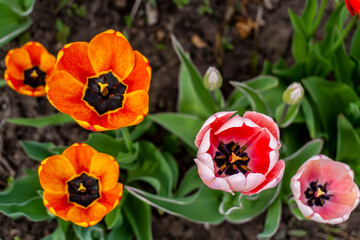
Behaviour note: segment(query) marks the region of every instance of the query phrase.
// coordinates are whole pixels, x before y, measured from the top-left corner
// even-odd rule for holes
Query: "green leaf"
[[[5,80],[4,79],[0,79],[0,88],[3,87],[7,85]]]
[[[302,36],[306,39],[308,34],[307,31],[307,29],[303,19],[299,17],[290,9],[288,9],[288,13],[290,17],[291,23],[296,33],[297,33]]]
[[[308,220],[310,220],[303,216],[303,215],[298,207],[297,203],[296,202],[293,197],[291,198],[287,201],[287,203],[291,212],[295,217],[296,219],[300,221]]]
[[[172,171],[167,161],[156,147],[151,142],[142,141],[140,144],[140,149],[139,158],[140,164],[138,168],[134,171],[129,171],[128,176],[128,183],[138,180],[144,180],[153,185],[160,195],[165,196],[169,196],[173,185]],[[157,181],[153,182],[155,178]]]
[[[184,197],[188,194],[195,190],[200,188],[203,184],[199,176],[196,166],[193,166],[188,170],[183,178],[175,195],[175,197],[179,198],[180,197]]]
[[[313,45],[310,49],[305,63],[305,67],[307,76],[319,76],[323,77],[327,75],[332,69],[332,66],[330,61],[322,55],[319,45]]]
[[[119,204],[118,206],[111,211],[111,212],[106,215],[104,219],[105,219],[105,224],[106,222],[107,229],[111,229],[115,227],[118,223],[119,224],[121,225],[123,217],[121,213],[121,207]],[[121,199],[121,203],[122,202],[126,199]]]
[[[302,111],[304,115],[306,124],[311,138],[314,139],[316,134],[315,123],[315,119],[312,107],[306,98],[305,96],[301,104]]]
[[[258,112],[268,114],[269,112],[268,106],[266,104],[262,98],[262,96],[255,90],[251,88],[245,84],[240,82],[235,82],[231,81],[230,84],[231,84],[238,89],[244,93],[247,97],[253,110]]]
[[[20,141],[21,146],[23,147],[27,155],[33,159],[39,161],[41,161],[55,154],[53,153],[50,149],[55,147],[54,144],[49,142],[41,143],[33,141]]]
[[[289,68],[283,69],[273,69],[273,72],[276,76],[285,78],[291,80],[291,82],[299,82],[302,78],[306,77],[306,63],[304,62],[298,62]]]
[[[206,110],[203,106],[202,100],[199,97],[194,87],[192,82],[196,81],[196,79],[192,79],[192,77],[189,72],[186,68],[184,64],[181,64],[180,68],[179,79],[179,89],[178,108],[178,112],[186,114],[191,114],[203,117],[209,116],[207,115],[212,114]]]
[[[211,189],[203,185],[203,187],[196,193],[184,198],[167,198],[159,196],[134,188],[127,186],[124,187],[133,195],[152,206],[169,213],[170,214],[188,219],[197,222],[219,223],[223,220],[224,216],[218,212],[220,204],[221,197],[223,196],[223,192]]]
[[[0,30],[0,47],[11,41],[13,39],[18,36],[30,27],[32,23],[32,19],[26,19],[25,21],[19,22],[19,20],[15,18],[17,17],[9,18],[5,18],[3,10],[11,12],[10,11],[5,5],[0,4],[0,17],[1,15],[0,22],[1,26],[2,26]]]
[[[33,221],[41,221],[50,218],[44,206],[42,198],[37,194],[37,191],[42,189],[39,182],[37,171],[29,170],[25,170],[25,176],[17,179],[8,186],[4,191],[0,192],[0,211],[10,217],[17,217],[24,216]]]
[[[308,27],[309,28],[311,28],[316,16],[317,10],[317,1],[309,0],[307,0],[306,3],[304,10],[302,14],[302,18]]]
[[[12,0],[0,0],[0,3],[2,3],[6,5],[8,7],[15,13],[21,16],[28,16],[32,12],[35,2],[35,0],[20,0],[16,1]]]
[[[171,187],[175,188],[177,185],[179,174],[178,164],[177,163],[175,159],[170,153],[166,152],[162,152],[163,157],[165,158],[171,170],[172,179],[173,186]]]
[[[123,207],[124,215],[125,213],[126,218],[131,226],[135,235],[138,240],[152,240],[151,221],[151,211],[150,206],[146,203],[133,196],[129,194],[127,197]]]
[[[17,118],[7,119],[8,123],[16,124],[24,126],[37,127],[42,127],[61,124],[74,122],[74,121],[69,115],[62,113],[58,113],[53,115],[43,117],[35,118]]]
[[[325,30],[329,33],[332,32],[335,27],[338,27],[338,29],[342,29],[343,27],[343,21],[341,20],[341,16],[344,9],[347,10],[344,3],[342,2],[343,3],[339,4],[338,5],[331,14],[327,21],[325,26]]]
[[[126,218],[125,217],[122,223],[122,224],[116,227],[108,234],[107,239],[108,240],[132,240],[133,238],[133,233],[131,227]]]
[[[359,23],[354,34],[352,38],[350,52],[351,56],[355,58],[359,61],[360,61],[360,25]]]
[[[266,91],[274,88],[278,86],[279,85],[279,81],[276,77],[268,75],[260,75],[258,76],[253,78],[242,82],[244,84],[257,91]]]
[[[280,198],[278,198],[269,208],[266,217],[265,224],[263,232],[258,234],[257,238],[262,240],[269,239],[275,234],[279,227],[281,217],[282,203]]]
[[[298,62],[305,62],[308,55],[308,44],[306,39],[304,36],[297,32],[294,32],[291,48],[292,53],[297,63]]]
[[[185,53],[182,47],[175,37],[171,35],[171,38],[174,49],[187,72],[190,77],[191,82],[193,90],[195,91],[199,101],[202,103],[202,106],[206,111],[208,115],[214,114],[216,110],[209,91],[204,87],[201,75],[200,74],[190,59]],[[182,98],[184,93],[180,91],[179,97],[180,95],[179,104],[179,111],[182,105],[182,100],[189,100]],[[186,91],[189,89],[181,89],[181,91]],[[181,83],[179,87],[182,87]],[[192,99],[193,101],[196,99]]]
[[[180,114],[174,113],[162,113],[158,114],[152,114],[148,117],[163,127],[170,132],[178,137],[194,151],[198,150],[194,144],[195,138],[197,134],[204,122],[204,121],[193,115]]]
[[[91,146],[97,150],[97,151],[111,155],[115,157],[117,157],[120,151],[125,152],[127,152],[125,144],[123,139],[118,140],[108,135],[100,133],[93,133],[89,134],[89,137],[85,143]]]
[[[282,194],[286,196],[290,194],[291,192],[290,186],[290,182],[291,178],[295,175],[300,166],[307,160],[313,156],[321,153],[321,151],[323,147],[324,141],[321,139],[315,139],[310,141],[293,154],[289,156],[284,159],[286,163],[285,165],[285,169],[283,178],[282,183],[282,191],[281,189]]]
[[[145,133],[153,126],[153,122],[151,121],[149,117],[145,117],[143,121],[134,127],[130,134],[131,136],[131,140],[134,141],[135,141]]]
[[[253,196],[241,195],[239,199],[239,203],[238,203],[240,207],[234,207],[230,209],[225,212],[227,220],[234,223],[244,223],[250,221],[263,212],[273,203],[278,196],[281,184],[277,186],[277,187],[263,191]]]
[[[331,57],[332,59],[334,70],[336,81],[345,83],[352,87],[354,86],[352,78],[354,72],[356,68],[356,64],[350,57],[347,53],[345,47],[345,43],[342,43],[333,53]],[[336,28],[335,31],[337,38],[341,35],[340,34]]]
[[[133,153],[127,152],[118,151],[118,153],[115,158],[116,160],[119,164],[120,168],[124,168],[130,170],[137,167],[138,165],[138,163],[136,161],[138,158],[140,147],[138,142],[132,144],[133,149]]]
[[[336,160],[347,163],[352,169],[355,173],[357,183],[360,183],[360,181],[358,177],[360,174],[359,155],[360,157],[360,138],[358,134],[351,124],[341,113],[338,118],[337,127],[338,131],[337,140],[337,149]]]
[[[357,95],[352,88],[345,84],[340,82],[331,82],[319,77],[310,77],[301,81],[305,87],[310,94],[316,106],[321,119],[322,124],[325,130],[330,136],[330,140],[333,141],[336,139],[336,122],[337,116],[341,113],[345,112],[348,107],[350,102],[356,103],[360,103],[360,101]]]
[[[94,239],[101,240],[105,240],[105,229],[104,229],[98,225],[93,226],[85,228],[77,225],[75,224],[73,224],[74,233],[79,240],[90,240]]]
[[[287,104],[283,102],[284,103],[280,104],[276,110],[275,118],[280,128],[285,128],[287,127],[293,122],[297,115],[299,110],[300,104],[291,105],[287,105]],[[285,109],[286,111],[284,115],[284,113]]]

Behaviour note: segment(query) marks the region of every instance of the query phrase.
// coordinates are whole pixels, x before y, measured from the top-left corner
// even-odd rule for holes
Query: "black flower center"
[[[252,171],[246,166],[250,160],[245,151],[247,147],[247,144],[241,147],[238,143],[232,142],[225,144],[221,141],[218,146],[218,150],[215,155],[214,160],[218,168],[217,175],[219,176],[224,173],[227,175],[232,175],[241,172],[245,175],[247,173]]]
[[[45,83],[46,73],[40,70],[38,66],[36,66],[32,68],[24,71],[24,83],[32,87],[33,88],[35,88],[41,85],[43,85],[44,87]]]
[[[324,185],[322,185],[318,184],[317,181],[315,182],[311,182],[309,187],[307,188],[305,192],[304,192],[307,199],[308,199],[307,204],[311,207],[315,205],[316,206],[322,206],[325,204],[325,200],[329,200],[332,195],[331,194],[327,194],[327,188],[326,190],[327,184],[326,182]]]
[[[124,93],[126,92],[127,86],[122,83],[113,75],[112,70],[98,77],[88,78],[87,87],[85,94],[83,98],[89,105],[93,106],[97,113],[101,115],[110,111],[118,109],[123,107]]]
[[[68,189],[69,195],[69,202],[73,202],[85,207],[89,206],[91,203],[100,197],[99,190],[99,180],[89,176],[86,173],[82,173],[79,177],[77,177],[72,180],[67,182]]]

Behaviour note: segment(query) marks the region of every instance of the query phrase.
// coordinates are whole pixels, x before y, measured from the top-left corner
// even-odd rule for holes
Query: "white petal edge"
[[[208,186],[213,189],[220,190],[231,193],[233,196],[234,194],[232,190],[231,190],[229,185],[225,179],[224,178],[216,177],[215,177],[214,181],[210,184]]]
[[[299,209],[305,217],[309,217],[308,218],[314,214],[314,212],[312,208],[304,204],[298,199],[294,198],[297,204]]]
[[[264,182],[266,178],[265,175],[258,173],[249,173],[246,177],[245,187],[244,192],[248,192],[259,186],[262,182]]]
[[[210,146],[210,135],[211,129],[209,129],[204,135],[203,139],[201,141],[198,151],[197,155],[199,155],[205,153],[209,150]]]
[[[202,153],[204,154],[201,154],[197,156],[197,160],[201,162],[201,163],[205,165],[209,168],[214,172],[214,163],[212,158],[210,154],[206,153]]]
[[[295,199],[299,199],[301,195],[301,185],[299,181],[293,181],[293,179],[290,183],[290,187],[294,196]]]
[[[244,119],[241,117],[237,115],[235,115],[222,125],[215,133],[215,135],[216,135],[230,128],[237,127],[242,127],[243,123],[244,123]]]
[[[225,177],[225,179],[228,183],[230,187],[231,190],[235,192],[244,192],[245,188],[246,180],[245,176],[241,172],[227,177]]]

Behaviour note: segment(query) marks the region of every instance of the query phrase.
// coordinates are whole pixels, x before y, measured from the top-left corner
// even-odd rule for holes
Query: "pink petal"
[[[243,192],[245,188],[246,180],[245,176],[241,172],[227,177],[225,177],[225,179],[228,183],[230,187],[231,190],[235,192]]]
[[[246,182],[244,192],[242,192],[243,194],[248,195],[252,195],[251,191],[256,188],[266,180],[266,176],[262,175],[264,174],[256,173],[249,173],[246,177]],[[248,194],[249,193],[251,194]]]
[[[205,165],[209,168],[214,172],[214,163],[212,158],[210,154],[206,153],[202,153],[204,154],[201,154],[197,156],[197,160],[201,162],[201,163]]]
[[[291,180],[290,185],[291,190],[294,196],[294,198],[299,199],[301,195],[301,190],[300,190],[301,188],[300,183],[299,181],[295,181]]]
[[[204,153],[208,152],[211,143],[210,142],[210,137],[211,129],[209,129],[205,134],[203,137],[198,150],[198,155]]]
[[[296,202],[299,208],[299,209],[304,216],[307,217],[311,217],[314,213],[313,209],[298,199],[295,199]]]
[[[276,139],[278,142],[280,137],[279,128],[275,121],[270,117],[266,115],[252,111],[247,111],[243,116],[243,117],[251,120],[259,126],[265,128],[267,128],[270,132]]]
[[[233,112],[219,112],[211,116],[206,120],[196,137],[195,142],[196,147],[199,147],[205,133],[211,128],[213,131],[214,132],[222,125],[233,115],[234,115],[235,111],[231,111]]]
[[[208,185],[209,187],[213,189],[220,190],[227,192],[228,192],[234,195],[233,191],[231,190],[229,185],[225,179],[224,178],[216,177],[213,182]]]
[[[265,176],[266,178],[261,184],[256,187],[252,189],[248,190],[248,192],[244,192],[243,194],[250,195],[255,194],[261,191],[271,188],[275,187],[280,181],[282,179],[285,167],[285,163],[283,160],[279,160],[281,161],[278,161],[272,170]],[[249,173],[248,177],[250,175]]]

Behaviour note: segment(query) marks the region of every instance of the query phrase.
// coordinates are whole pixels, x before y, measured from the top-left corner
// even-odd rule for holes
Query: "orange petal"
[[[19,80],[23,80],[24,78],[24,70],[28,69],[32,67],[32,65],[29,53],[24,49],[22,48],[15,48],[17,49],[10,50],[7,55],[6,57],[6,61],[7,73],[14,78]]]
[[[77,80],[81,82],[86,85],[87,83],[87,78],[96,75],[88,57],[88,48],[89,44],[86,42],[76,42],[74,43],[65,45],[62,50],[59,51],[58,55],[57,70],[63,70],[69,73]]]
[[[41,62],[41,58],[42,54],[48,53],[48,52],[44,46],[38,42],[33,41],[29,41],[31,42],[26,43],[22,48],[26,50],[29,54],[31,61],[32,65],[35,66],[39,66]]]
[[[92,226],[99,222],[105,215],[107,212],[105,207],[97,202],[94,203],[87,208],[79,207],[77,206],[70,209],[67,215],[68,220],[69,220],[78,225],[84,227]]]
[[[91,109],[87,107],[85,103],[82,99],[83,91],[86,86],[78,81],[67,72],[63,71],[57,71],[52,74],[48,80],[46,87],[47,96],[51,104],[60,111],[75,117],[85,115],[92,111]]]
[[[90,146],[86,144],[82,143],[76,143],[64,150],[63,155],[68,158],[70,162],[75,170],[76,174],[80,174],[82,172],[89,172],[92,159],[95,154],[97,154],[97,151]]]
[[[74,207],[75,207],[73,203],[68,202],[68,195],[66,194],[58,194],[50,193],[44,190],[43,195],[43,201],[46,208],[53,214],[67,221],[68,220],[67,215],[70,209]]]
[[[123,82],[128,86],[127,91],[129,93],[138,90],[144,90],[147,92],[149,91],[151,74],[151,69],[149,63],[149,62],[142,54],[137,51],[134,51],[135,61],[135,66],[134,68],[130,74]]]
[[[56,61],[56,59],[53,55],[48,53],[45,53],[41,55],[41,58],[39,68],[47,74],[46,77],[47,78],[48,78],[54,69]]]
[[[101,33],[97,35],[90,41],[89,45],[88,54],[92,65],[96,73],[107,72],[111,70],[118,76],[122,79],[125,79],[130,73],[133,69],[135,64],[134,53],[129,43],[124,36],[120,32],[116,32],[113,30],[108,30],[108,31]]]
[[[148,106],[149,98],[148,93],[143,90],[139,90],[126,94],[124,105],[124,108],[116,112],[109,114],[109,123],[112,125],[117,126],[117,128],[132,125],[133,122],[143,118],[148,112]]]
[[[101,185],[101,189],[105,191],[111,189],[115,187],[118,181],[119,175],[119,166],[118,164],[113,157],[107,154],[103,153],[96,153],[98,154],[94,154],[91,160],[91,164],[89,173],[95,176],[100,179]]]
[[[66,183],[70,178],[74,177],[76,173],[72,165],[69,160],[65,157],[61,155],[54,155],[42,161],[38,169],[40,184],[44,190],[53,193],[58,193],[62,194],[66,193]]]
[[[100,116],[94,111],[92,111],[86,115],[82,116],[78,117],[80,118],[73,117],[75,121],[77,121],[79,125],[88,130],[95,131],[104,131],[109,130],[116,129],[114,126],[110,125],[108,120],[109,114],[105,114],[101,116]]]
[[[101,193],[101,197],[98,201],[98,203],[99,203],[106,207],[108,213],[118,205],[121,198],[123,194],[123,186],[121,183],[117,183],[116,187],[113,188],[106,191],[102,191]]]
[[[31,86],[27,85],[23,85],[19,87],[18,92],[24,95],[26,95],[34,97],[45,96],[46,94],[45,87],[42,85],[41,85],[36,88],[32,88]]]

